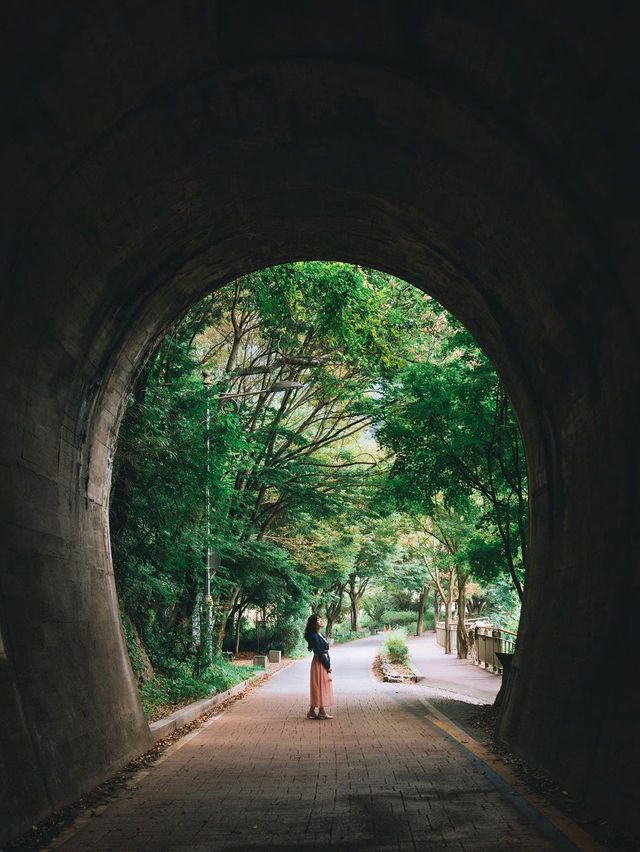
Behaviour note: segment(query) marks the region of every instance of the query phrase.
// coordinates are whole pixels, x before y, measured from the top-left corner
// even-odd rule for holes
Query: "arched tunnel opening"
[[[378,271],[333,261],[284,264],[236,279],[198,303],[159,340],[129,394],[114,457],[109,514],[114,573],[131,660],[148,716],[156,693],[177,692],[193,678],[205,678],[199,687],[208,695],[210,685],[226,682],[211,663],[240,650],[259,654],[273,642],[287,657],[305,652],[300,627],[311,611],[323,613],[327,639],[356,638],[365,626],[380,630],[394,619],[422,635],[424,613],[435,633],[434,619],[451,621],[452,610],[465,612],[457,637],[457,656],[466,659],[472,618],[517,631],[527,559],[527,473],[521,436],[503,385],[473,338],[440,304],[412,285]]]
[[[109,470],[125,394],[160,333],[208,291],[249,271],[297,259],[335,257],[395,274],[432,294],[467,326],[493,361],[510,392],[528,450],[531,507],[530,594],[520,628],[520,644],[499,729],[512,748],[621,823],[637,822],[639,740],[636,723],[637,687],[633,677],[633,608],[638,590],[636,541],[638,449],[632,412],[639,376],[633,226],[634,136],[618,117],[631,115],[637,86],[627,20],[582,9],[578,18],[548,4],[532,9],[448,10],[442,3],[400,9],[380,1],[363,20],[356,8],[330,4],[319,12],[193,4],[129,7],[117,2],[88,15],[80,4],[35,15],[11,5],[4,29],[8,122],[2,305],[2,568],[0,606],[4,827],[14,833],[90,789],[150,743],[122,645],[107,529]]]

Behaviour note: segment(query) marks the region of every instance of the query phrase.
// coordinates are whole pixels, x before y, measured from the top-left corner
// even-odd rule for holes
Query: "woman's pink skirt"
[[[310,675],[310,706],[315,707],[330,707],[333,703],[333,696],[332,683],[329,679],[327,670],[317,658],[314,654],[311,664]]]

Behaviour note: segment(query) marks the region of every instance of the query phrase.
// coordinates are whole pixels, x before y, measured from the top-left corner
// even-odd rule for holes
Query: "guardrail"
[[[452,619],[449,624],[450,644],[451,651],[457,651],[457,619]],[[445,646],[445,621],[436,622],[436,632],[437,644],[444,648]],[[465,626],[468,632],[473,626],[475,622],[472,618],[465,620]]]
[[[479,625],[472,622],[464,622],[470,639],[470,645],[468,657],[474,664],[494,672],[501,674],[503,670],[497,654],[502,653],[513,654],[516,640],[517,634],[507,630],[489,625]],[[452,652],[457,650],[457,622],[449,623],[450,645]],[[445,622],[437,622],[436,627],[436,638],[439,645],[445,648]]]
[[[514,653],[517,634],[500,628],[482,625],[475,625],[472,630],[473,641],[470,645],[469,657],[473,663],[495,672],[502,674],[503,669],[497,654],[502,653],[510,654]]]
[[[457,650],[457,622],[451,621],[449,624],[450,646],[452,652]],[[445,636],[446,634],[444,622],[436,622],[436,636],[437,642],[442,648],[446,647],[445,642]]]

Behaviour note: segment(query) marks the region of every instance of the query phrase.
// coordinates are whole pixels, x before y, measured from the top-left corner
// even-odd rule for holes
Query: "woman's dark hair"
[[[319,616],[316,614],[312,614],[307,620],[307,621],[304,633],[304,637],[308,644],[309,650],[313,650],[310,645],[311,636],[317,632],[317,624]]]

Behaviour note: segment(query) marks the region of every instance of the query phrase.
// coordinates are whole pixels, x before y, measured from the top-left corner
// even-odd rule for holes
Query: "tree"
[[[219,649],[230,621],[236,626],[249,606],[271,607],[263,575],[278,576],[296,518],[304,512],[317,524],[360,502],[367,475],[380,461],[362,437],[371,420],[371,398],[384,371],[396,371],[411,355],[417,325],[431,310],[427,297],[385,275],[345,264],[311,263],[275,267],[233,282],[192,310],[183,322],[172,327],[135,387],[122,426],[115,466],[111,507],[116,575],[121,596],[156,663],[195,656],[200,667],[203,647]],[[340,615],[346,579],[330,572],[315,587],[326,591],[329,618]],[[312,590],[295,577],[304,578],[307,568],[295,559],[282,586],[300,601],[307,600]],[[212,620],[203,612],[206,552],[219,553],[221,562],[211,573]],[[199,650],[193,648],[192,625],[197,618],[206,638]],[[263,548],[256,559],[255,546]]]
[[[400,552],[399,556],[386,573],[382,583],[387,593],[384,600],[392,599],[397,601],[400,596],[406,607],[410,606],[417,598],[416,631],[416,636],[422,636],[424,631],[424,612],[427,596],[432,583],[431,578],[421,560],[415,558],[410,546],[406,547],[409,542],[403,534],[399,538]]]
[[[383,370],[403,362],[415,330],[407,318],[423,311],[426,298],[382,275],[343,264],[319,264],[294,264],[270,269],[238,281],[224,293],[227,320],[200,337],[201,360],[214,378],[212,393],[218,399],[236,402],[235,413],[248,448],[230,469],[230,500],[222,513],[219,506],[211,527],[220,527],[220,518],[239,542],[277,538],[297,514],[304,512],[321,521],[357,499],[369,471],[378,465],[377,457],[357,442],[370,421],[370,395]],[[344,590],[349,595],[357,624],[357,603],[368,583],[353,572],[345,587],[343,580],[332,582],[326,603],[329,622],[340,615]],[[225,607],[234,606],[230,596]]]
[[[450,608],[454,590],[444,573],[454,564],[459,582],[458,595],[464,597],[464,570],[495,581],[496,541],[511,554],[513,574],[519,577],[526,495],[510,412],[493,373],[457,325],[426,295],[383,274],[344,263],[290,263],[238,279],[208,298],[171,329],[137,380],[123,421],[114,470],[111,510],[116,581],[130,625],[156,664],[170,668],[172,660],[192,659],[198,671],[219,648],[228,632],[237,644],[246,611],[258,608],[279,630],[313,603],[324,611],[329,634],[348,600],[352,630],[368,588],[389,569],[395,557],[397,528],[392,506],[406,504],[417,517],[429,516],[433,532],[435,505],[460,516],[475,507],[476,538],[430,567]],[[454,426],[448,421],[471,400],[488,412],[487,400],[495,400],[490,439],[470,415]],[[377,441],[381,436],[394,457],[387,460]],[[461,475],[466,466],[477,476],[474,481]],[[431,579],[416,592],[425,599]],[[486,461],[472,455],[490,447]],[[199,648],[193,638],[199,624]]]
[[[348,518],[344,514],[324,520],[316,520],[302,512],[295,522],[289,525],[289,534],[283,541],[304,572],[313,591],[313,602],[314,610],[324,615],[326,636],[331,637],[334,625],[341,620],[345,594],[349,581],[349,574],[358,551],[358,540]]]
[[[193,311],[185,322],[172,328],[153,358],[137,378],[120,431],[114,471],[110,510],[115,579],[126,616],[157,664],[193,655],[192,624],[203,572],[206,537],[203,525],[205,491],[217,502],[225,500],[225,484],[219,475],[229,450],[239,438],[231,420],[221,424],[209,447],[209,474],[207,478],[207,450],[205,441],[206,399],[191,345],[196,334],[212,320],[210,299]]]
[[[520,598],[527,557],[527,509],[526,470],[520,434],[505,391],[492,367],[466,330],[443,313],[441,317],[441,333],[433,338],[432,346],[424,352],[423,361],[412,364],[398,376],[386,381],[379,407],[377,436],[380,442],[395,453],[393,472],[394,487],[400,506],[416,505],[427,514],[439,499],[445,507],[464,511],[472,502],[478,510],[477,523],[482,535],[476,543],[474,558],[477,566],[486,573],[489,569],[480,539],[496,553],[495,539],[500,543],[501,559]],[[500,569],[494,564],[491,573],[496,576]]]
[[[350,604],[351,632],[357,632],[359,628],[359,612],[362,599],[371,581],[380,576],[389,568],[397,547],[397,534],[394,518],[376,518],[366,512],[357,527],[359,547],[351,569],[348,575],[348,583],[346,589]]]
[[[402,556],[398,567],[402,580],[418,592],[419,598],[418,610],[417,635],[422,635],[422,617],[429,589],[431,587],[445,606],[445,652],[450,654],[451,648],[449,628],[451,622],[453,601],[458,600],[457,650],[459,658],[467,658],[467,639],[464,625],[466,606],[466,589],[472,572],[466,554],[468,543],[475,533],[474,525],[469,518],[465,518],[436,504],[431,516],[404,515],[402,520],[404,529],[399,539],[402,550]]]

